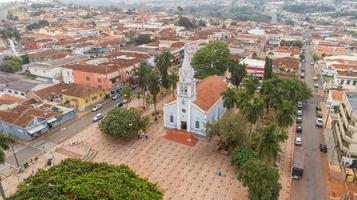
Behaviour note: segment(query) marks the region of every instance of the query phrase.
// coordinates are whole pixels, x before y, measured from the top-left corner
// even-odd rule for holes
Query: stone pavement
[[[282,154],[281,152],[278,168],[279,169],[280,181],[279,181],[282,185],[282,189],[280,193],[279,199],[282,200],[288,200],[290,199],[291,189],[291,173],[293,157],[294,148],[295,130],[295,122],[288,130],[288,138],[285,142],[281,144]]]

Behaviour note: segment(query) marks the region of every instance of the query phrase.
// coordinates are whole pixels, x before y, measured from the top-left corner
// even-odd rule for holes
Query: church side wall
[[[223,100],[222,98],[208,111],[207,118],[209,122],[211,122],[215,121],[221,118],[222,118],[226,111],[226,107],[225,109],[223,105]]]
[[[164,110],[164,127],[167,128],[177,128],[177,117],[176,102],[175,104],[165,105]],[[173,122],[174,123],[170,122],[170,118],[171,114],[173,117]]]
[[[195,132],[196,133],[205,135],[205,125],[207,120],[206,119],[206,114],[193,106],[191,108],[191,115],[190,119],[191,123],[190,124],[190,128],[191,132]],[[196,126],[197,124],[195,123],[198,123],[198,129]]]

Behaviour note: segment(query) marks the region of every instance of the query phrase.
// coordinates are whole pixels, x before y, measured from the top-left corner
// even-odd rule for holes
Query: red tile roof
[[[197,94],[195,104],[205,111],[207,111],[221,98],[221,94],[228,88],[228,84],[225,82],[224,77],[219,76],[217,75],[213,75],[215,76],[210,76],[203,80],[198,82],[197,87]]]
[[[332,99],[338,101],[342,101],[343,99],[344,93],[346,92],[337,90],[333,90],[331,91],[332,95]]]

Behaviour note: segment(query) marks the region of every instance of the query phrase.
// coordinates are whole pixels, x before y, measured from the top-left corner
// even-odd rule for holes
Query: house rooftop
[[[65,95],[81,98],[87,97],[94,93],[96,93],[98,92],[103,91],[97,88],[85,85],[75,85],[75,86],[71,88],[64,92],[62,93]]]
[[[14,90],[22,92],[27,92],[34,88],[38,85],[40,84],[38,83],[36,83],[23,80],[19,80],[19,81],[12,82],[7,84],[5,88],[12,90]]]

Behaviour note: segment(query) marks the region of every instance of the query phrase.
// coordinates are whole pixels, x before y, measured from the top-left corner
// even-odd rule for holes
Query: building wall
[[[78,110],[83,110],[89,106],[93,105],[105,99],[105,93],[103,92],[99,92],[97,93],[91,94],[90,96],[82,98],[70,96],[63,94],[62,96],[64,100],[64,102],[68,101],[71,108],[72,107],[80,109]]]
[[[167,128],[177,128],[177,110],[176,103],[172,103],[174,104],[168,104],[164,106],[164,127]],[[170,122],[170,118],[171,114],[173,117],[173,122]]]
[[[55,82],[62,79],[61,77],[62,77],[61,69],[60,67],[50,68],[44,69],[46,68],[30,67],[27,69],[29,70],[31,74],[41,77],[43,77],[49,79],[53,82]]]
[[[1,132],[5,132],[9,134],[10,136],[22,139],[23,140],[30,141],[28,140],[34,139],[27,133],[26,129],[16,126],[9,124],[5,122],[1,122],[3,123],[0,126],[0,130]]]
[[[119,78],[119,74],[113,77],[107,77],[111,75],[109,74],[108,76],[106,75],[94,73],[90,73],[79,71],[73,71],[73,75],[74,83],[76,83],[82,85],[87,85],[98,88],[106,90],[108,90],[116,85],[120,84],[121,82],[121,80]],[[116,79],[116,82],[114,83],[110,82],[112,81],[108,78]],[[113,74],[116,73],[115,71]]]
[[[221,98],[208,112],[207,116],[207,120],[210,122],[216,121],[217,120],[221,118],[222,118],[226,111],[226,109],[223,105],[223,99]]]
[[[67,84],[72,83],[74,83],[73,70],[71,69],[66,68],[62,68],[61,72],[62,74],[62,78],[63,82]]]
[[[192,106],[191,111],[191,119],[190,128],[191,132],[197,133],[203,135],[205,135],[205,126],[207,122],[207,117],[205,113],[201,110],[199,109],[194,106]],[[198,122],[198,129],[196,126],[196,122]]]

